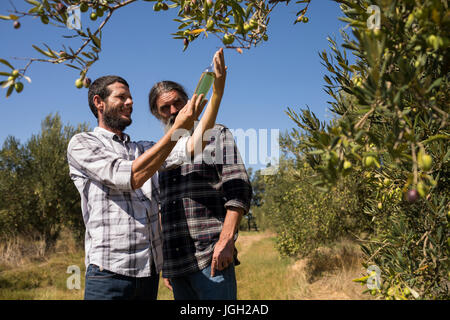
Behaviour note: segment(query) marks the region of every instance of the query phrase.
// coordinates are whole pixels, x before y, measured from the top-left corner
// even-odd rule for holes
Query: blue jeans
[[[211,266],[199,271],[184,276],[171,278],[170,281],[173,289],[174,299],[177,300],[237,300],[237,290],[234,264],[229,264],[231,265],[222,271],[216,270],[214,278],[210,276],[211,270]]]
[[[98,266],[91,264],[87,267],[86,276],[84,298],[86,300],[156,300],[158,291],[159,279],[159,274],[153,274],[149,277],[138,278],[121,275],[105,270],[100,271]]]

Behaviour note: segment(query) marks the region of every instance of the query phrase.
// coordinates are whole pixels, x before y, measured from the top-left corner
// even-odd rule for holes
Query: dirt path
[[[288,266],[289,270],[288,276],[289,280],[289,287],[285,288],[288,293],[287,299],[291,300],[362,300],[371,299],[371,295],[362,294],[365,288],[351,280],[361,276],[361,266],[356,253],[353,258],[345,263],[345,267],[334,268],[315,278],[312,282],[308,280],[312,268],[320,268],[328,269],[321,264],[334,264],[335,261],[342,258],[342,252],[337,249],[333,249],[328,253],[327,258],[323,261],[315,261],[311,262],[307,259],[300,259],[295,261],[292,265]],[[240,233],[236,243],[240,257],[245,256],[252,245],[267,238],[276,236],[274,233],[261,231],[257,233]],[[345,245],[340,242],[340,246]]]
[[[236,244],[238,248],[239,255],[244,255],[251,246],[254,243],[262,240],[263,239],[275,236],[275,234],[268,232],[264,232],[262,231],[255,234],[242,234],[240,233],[236,242]]]

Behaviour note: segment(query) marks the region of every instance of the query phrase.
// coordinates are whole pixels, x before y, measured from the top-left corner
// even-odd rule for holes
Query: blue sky
[[[240,54],[233,49],[225,50],[225,58],[228,69],[226,89],[217,121],[232,129],[279,130],[283,132],[294,127],[294,123],[284,113],[289,106],[295,110],[309,106],[321,120],[329,120],[328,103],[329,98],[323,90],[325,70],[317,53],[328,49],[327,35],[339,38],[339,29],[346,26],[337,19],[342,15],[337,4],[330,0],[314,0],[309,7],[309,23],[292,24],[299,6],[292,1],[290,5],[280,4],[272,14],[268,29],[269,41]],[[93,79],[108,74],[118,74],[129,82],[134,101],[133,123],[126,131],[135,140],[158,140],[162,135],[162,125],[148,112],[148,91],[154,83],[161,80],[172,80],[182,83],[191,96],[203,69],[211,62],[213,54],[223,44],[212,34],[208,38],[195,40],[184,53],[182,40],[173,40],[171,34],[177,30],[177,23],[171,20],[176,17],[176,9],[157,12],[152,11],[153,2],[140,1],[115,12],[112,18],[105,27],[102,41],[103,49],[99,60],[90,70],[88,76]],[[0,122],[0,143],[11,134],[24,143],[33,135],[40,131],[41,122],[48,114],[58,112],[64,123],[74,125],[84,122],[95,128],[96,120],[90,111],[87,101],[87,89],[75,89],[74,82],[79,76],[78,71],[64,66],[45,63],[33,63],[27,74],[32,80],[32,84],[25,83],[25,90],[20,94],[14,94],[9,98],[5,99],[6,89],[0,89],[0,105],[2,116]],[[30,17],[21,20],[22,28],[14,30],[11,21],[0,20],[0,57],[8,60],[17,68],[24,67],[24,61],[15,60],[10,57],[38,57],[39,55],[30,45],[46,43],[56,50],[61,48],[64,43],[78,49],[79,43],[75,41],[69,42],[60,35],[70,35],[69,30],[54,28]],[[12,9],[8,1],[0,1],[0,14],[6,14]],[[7,67],[0,64],[0,71],[8,71]],[[83,15],[82,21],[88,22],[88,15]],[[24,1],[14,0],[18,4]]]

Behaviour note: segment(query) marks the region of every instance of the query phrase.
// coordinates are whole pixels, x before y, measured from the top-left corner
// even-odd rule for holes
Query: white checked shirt
[[[86,227],[85,242],[85,265],[94,264],[106,270],[123,275],[135,277],[143,277],[150,276],[152,271],[160,272],[162,265],[162,243],[159,219],[159,201],[158,178],[157,173],[140,188],[133,191],[131,184],[131,167],[134,160],[156,143],[147,141],[132,142],[126,133],[122,141],[116,134],[98,127],[92,132],[86,132],[75,135],[69,143],[67,154],[71,178],[80,193],[83,218]],[[162,167],[169,168],[180,165],[186,157],[186,144],[188,137],[183,137],[178,142]],[[157,270],[151,270],[151,260],[152,258]]]

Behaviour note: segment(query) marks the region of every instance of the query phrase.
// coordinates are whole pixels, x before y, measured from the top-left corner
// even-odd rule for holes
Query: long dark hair
[[[165,80],[167,81],[161,81],[156,83],[151,89],[149,95],[149,104],[150,112],[159,120],[163,119],[159,115],[157,107],[156,102],[158,98],[162,93],[169,92],[175,90],[179,93],[181,99],[183,99],[186,103],[188,100],[188,96],[183,86],[178,83],[171,81]]]

